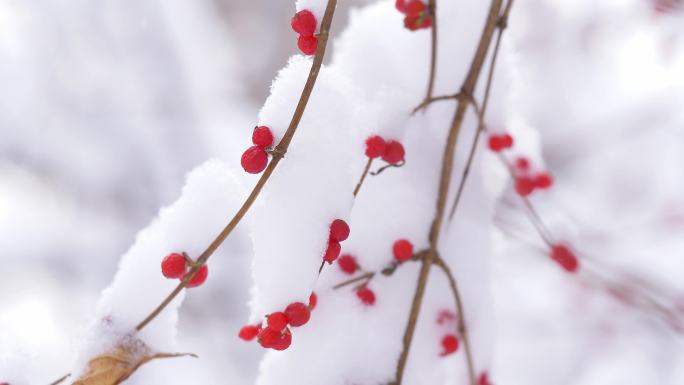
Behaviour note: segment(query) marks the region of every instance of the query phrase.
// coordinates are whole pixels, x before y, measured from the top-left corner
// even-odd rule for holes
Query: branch
[[[424,294],[431,266],[437,254],[438,243],[444,216],[447,198],[452,175],[455,152],[458,136],[467,110],[471,103],[466,95],[472,95],[476,85],[497,25],[502,2],[501,0],[492,0],[486,22],[477,49],[466,78],[463,83],[455,115],[447,139],[444,151],[438,196],[436,206],[436,213],[429,233],[430,249],[422,264],[416,288],[403,339],[403,348],[398,361],[396,370],[395,385],[401,385],[404,372]],[[474,373],[469,373],[469,383],[474,385],[476,380]]]
[[[485,129],[485,116],[490,97],[491,86],[493,82],[494,72],[502,39],[503,34],[508,24],[508,19],[514,0],[508,0],[504,11],[500,17],[497,25],[498,31],[494,49],[489,67],[488,77],[485,88],[485,92],[481,108],[477,108],[478,120],[478,126],[470,148],[469,153],[457,190],[456,196],[449,215],[449,221],[453,220],[457,207],[459,203],[477,150],[480,137]]]
[[[303,115],[316,82],[324,58],[328,40],[329,32],[336,6],[337,0],[328,0],[325,12],[321,24],[320,32],[317,36],[318,40],[317,50],[308,77],[291,121],[282,139],[273,151],[273,158],[244,203],[226,226],[199,257],[197,262],[177,287],[143,320],[136,327],[136,331],[140,331],[146,326],[175,298],[203,265],[226,239],[242,219],[255,201],[277,166],[286,153]]]

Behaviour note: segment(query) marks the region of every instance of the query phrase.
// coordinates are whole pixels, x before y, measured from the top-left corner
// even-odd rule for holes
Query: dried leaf
[[[154,359],[187,356],[197,357],[190,353],[151,353],[150,349],[140,340],[136,340],[132,342],[120,345],[111,351],[96,357],[90,360],[86,372],[71,385],[114,385],[119,384],[124,381],[142,365]]]

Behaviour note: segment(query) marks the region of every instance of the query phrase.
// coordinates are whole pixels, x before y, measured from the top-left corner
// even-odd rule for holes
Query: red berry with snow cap
[[[280,338],[281,332],[273,329],[269,327],[265,327],[259,332],[257,340],[263,347],[267,348],[271,348],[276,341]]]
[[[445,356],[453,353],[457,351],[459,346],[459,341],[457,337],[453,334],[449,334],[442,338],[441,343],[443,349],[440,355]]]
[[[286,314],[282,312],[275,312],[268,315],[267,320],[267,325],[271,328],[279,331],[286,327],[288,323],[288,318]]]
[[[202,265],[192,279],[189,280],[186,285],[187,288],[192,288],[200,286],[205,282],[208,276],[208,266],[206,265]]]
[[[410,259],[413,255],[413,246],[411,242],[405,239],[400,239],[395,242],[392,249],[395,260],[399,262],[404,262]]]
[[[273,145],[274,139],[273,135],[269,127],[263,126],[258,126],[253,130],[252,140],[253,144],[263,148],[265,148]]]
[[[292,340],[292,336],[290,330],[286,328],[280,335],[275,338],[270,347],[275,350],[281,351],[287,349],[291,344]]]
[[[331,223],[330,228],[330,239],[337,242],[341,242],[346,240],[349,236],[350,233],[350,229],[348,225],[345,221],[340,219],[336,219]]]
[[[302,326],[308,322],[310,318],[310,310],[308,306],[301,302],[295,302],[288,305],[285,310],[285,314],[291,326],[296,327]]]
[[[294,31],[303,36],[313,36],[316,31],[317,27],[317,21],[315,15],[311,11],[307,10],[302,10],[294,15],[291,21],[291,26]]]
[[[187,265],[185,257],[181,254],[177,253],[173,253],[166,256],[162,261],[161,266],[162,274],[167,278],[180,278],[186,273],[187,269]]]
[[[338,265],[340,266],[341,270],[347,274],[352,274],[357,270],[358,266],[356,259],[351,255],[346,254],[346,255],[341,256],[338,261]]]
[[[241,164],[244,170],[249,173],[253,174],[257,174],[262,172],[266,168],[268,161],[268,155],[262,147],[256,145],[247,149],[243,154],[241,158]]]
[[[377,136],[371,136],[367,138],[365,143],[366,145],[365,155],[370,158],[373,159],[383,156],[385,150],[386,144],[385,140],[381,137],[376,135]]]
[[[308,56],[315,54],[317,49],[317,38],[314,36],[299,36],[297,44],[298,44],[298,47],[302,53]]]
[[[357,297],[361,300],[364,305],[369,305],[369,306],[374,304],[376,299],[375,296],[374,292],[370,289],[364,286],[360,288],[356,291],[356,293]]]
[[[260,326],[252,325],[246,325],[241,328],[238,335],[242,340],[249,341],[253,340],[259,333],[260,331]]]
[[[397,141],[393,140],[386,142],[385,151],[383,155],[382,154],[382,159],[388,163],[393,164],[397,164],[404,160],[405,155],[405,151],[403,145]]]
[[[332,240],[330,240],[327,248],[324,255],[324,260],[327,262],[331,263],[335,261],[338,257],[341,251],[341,246],[339,242]]]
[[[550,253],[550,257],[560,265],[565,270],[570,273],[573,273],[577,271],[579,267],[579,263],[578,259],[572,250],[567,246],[563,244],[557,244],[551,247]]]

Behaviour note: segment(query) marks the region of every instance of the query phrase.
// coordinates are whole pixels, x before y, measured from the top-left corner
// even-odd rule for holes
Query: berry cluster
[[[405,15],[404,22],[404,26],[408,29],[412,31],[420,29],[426,29],[431,27],[433,21],[432,14],[428,6],[420,0],[396,0],[396,7],[401,13]]]
[[[347,223],[341,219],[335,219],[331,224],[329,230],[329,238],[327,247],[323,257],[324,260],[330,264],[336,260],[339,256],[341,251],[341,247],[340,243],[348,238],[350,233],[350,229]]]
[[[310,10],[302,10],[294,15],[291,20],[291,26],[294,31],[299,34],[297,45],[301,52],[306,55],[313,55],[316,53],[318,42],[317,37],[314,35],[317,29],[317,22],[316,18]]]
[[[366,144],[365,154],[368,158],[373,159],[380,157],[389,164],[396,165],[402,162],[405,157],[405,150],[403,146],[400,142],[393,140],[387,141],[378,135],[367,137],[365,144]]]
[[[254,145],[248,148],[243,154],[241,158],[241,165],[245,171],[251,174],[257,174],[262,172],[266,168],[268,161],[268,154],[266,149],[273,146],[274,142],[274,137],[269,127],[263,126],[259,126],[254,129],[252,136],[252,141]]]
[[[184,253],[171,253],[162,260],[161,267],[162,273],[166,278],[183,280],[188,273],[190,268],[194,266],[197,263],[193,261]],[[189,288],[197,287],[203,284],[206,280],[208,276],[208,269],[207,265],[202,265],[194,276],[187,282],[186,287]]]
[[[501,134],[490,134],[488,140],[488,148],[494,152],[500,152],[504,150],[509,149],[513,147],[514,143],[513,137],[507,133]]]
[[[308,322],[310,318],[310,311],[315,308],[317,301],[317,297],[315,293],[311,293],[308,306],[301,302],[294,302],[290,304],[282,311],[272,313],[266,316],[266,325],[265,327],[260,323],[256,325],[247,325],[241,328],[237,336],[246,341],[250,341],[256,338],[259,343],[262,347],[281,351],[286,349],[291,345],[292,339],[292,334],[289,327],[298,327],[302,326]]]
[[[565,270],[570,273],[574,273],[578,271],[579,267],[579,261],[577,257],[571,249],[567,245],[559,243],[552,246],[549,253],[550,258],[556,262]]]
[[[548,172],[541,172],[531,173],[530,168],[530,163],[528,159],[524,157],[518,157],[513,164],[513,168],[516,175],[515,184],[515,189],[518,194],[522,196],[527,196],[537,189],[547,189],[551,187],[553,183],[553,178]]]

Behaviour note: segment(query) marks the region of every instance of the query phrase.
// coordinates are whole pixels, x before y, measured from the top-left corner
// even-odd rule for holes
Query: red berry
[[[345,221],[340,219],[336,219],[331,223],[330,228],[330,239],[334,241],[340,242],[344,241],[348,238],[350,233],[350,229],[348,225]]]
[[[489,136],[488,141],[488,146],[490,150],[496,152],[500,152],[504,147],[503,141],[501,137],[493,134]]]
[[[397,10],[401,11],[400,12],[405,14],[406,12],[406,0],[396,0],[395,7],[396,5]]]
[[[428,16],[423,16],[421,20],[423,21],[421,22],[419,22],[419,28],[422,29],[426,29],[431,27],[432,25],[432,17]]]
[[[363,304],[368,305],[373,305],[375,302],[375,295],[373,291],[364,286],[364,287],[359,288],[356,292],[357,297],[361,300]]]
[[[263,347],[268,348],[272,347],[275,342],[280,338],[281,333],[279,330],[275,330],[269,327],[265,327],[259,332],[257,340]]]
[[[309,304],[308,306],[310,310],[312,310],[316,307],[317,303],[317,296],[315,292],[312,292],[309,298]]]
[[[528,159],[524,157],[518,157],[515,161],[514,165],[517,170],[521,172],[525,172],[529,170],[530,166],[530,163]]]
[[[443,350],[440,354],[441,356],[445,356],[449,354],[453,353],[457,351],[459,346],[459,341],[457,337],[453,334],[449,334],[442,338],[441,343]]]
[[[382,154],[382,159],[391,164],[397,164],[404,160],[405,155],[405,151],[403,145],[397,141],[392,140],[387,142],[386,141],[385,151],[383,155]]]
[[[506,133],[502,135],[501,134],[500,138],[504,149],[513,147],[514,141],[513,137],[510,134]]]
[[[407,4],[406,2],[405,9],[405,14],[409,16],[420,16],[426,8],[425,5],[422,1],[418,0],[409,0]]]
[[[187,267],[186,260],[184,256],[178,253],[173,253],[166,256],[163,260],[161,264],[162,274],[167,278],[179,278],[183,276],[187,271]]]
[[[238,335],[239,337],[240,338],[246,341],[250,341],[254,339],[259,333],[260,329],[260,326],[250,325],[246,325],[241,328]]]
[[[301,302],[295,302],[290,304],[286,307],[285,312],[291,326],[296,327],[302,326],[308,322],[310,318],[310,311],[308,306]]]
[[[286,328],[273,342],[270,347],[275,350],[281,351],[286,349],[291,345],[292,337],[290,330]]]
[[[288,318],[286,314],[282,312],[275,312],[268,315],[267,319],[267,323],[268,327],[279,331],[286,327],[288,323]]]
[[[317,22],[316,18],[313,13],[308,10],[303,10],[296,13],[291,20],[291,26],[294,31],[303,36],[313,36],[317,28]]]
[[[203,284],[206,280],[208,276],[208,269],[207,265],[202,265],[197,272],[194,277],[187,282],[186,287],[188,288],[192,288],[197,287]]]
[[[263,148],[273,145],[274,139],[273,135],[271,131],[268,127],[264,126],[258,126],[253,130],[252,140],[253,144],[259,146]]]
[[[393,245],[393,254],[395,259],[400,262],[404,262],[410,259],[413,255],[413,246],[411,242],[405,239],[401,239],[396,241]]]
[[[488,374],[486,371],[481,373],[478,379],[478,385],[491,385],[491,381],[490,383],[488,376]]]
[[[534,179],[534,183],[536,187],[541,189],[545,189],[549,188],[553,184],[553,180],[551,175],[545,172],[538,174]]]
[[[373,159],[381,156],[384,154],[386,145],[385,141],[382,137],[375,135],[377,136],[371,136],[367,138],[365,143],[366,145],[365,155],[368,157]]]
[[[579,266],[579,262],[576,256],[570,249],[568,246],[561,244],[555,244],[551,249],[550,253],[550,257],[559,264],[564,269],[568,272],[573,273],[577,271]]]
[[[419,29],[421,24],[420,17],[418,16],[406,16],[404,19],[404,24],[405,28],[411,31],[415,31]]]
[[[527,177],[518,177],[515,181],[515,189],[518,194],[524,197],[532,193],[535,187],[535,183],[531,178]]]
[[[314,36],[299,36],[298,41],[298,47],[303,54],[308,55],[315,55],[317,48],[317,38]]]
[[[331,263],[335,261],[338,257],[341,251],[341,246],[338,241],[330,240],[328,244],[328,246],[324,255],[324,260],[327,262]]]
[[[268,162],[268,156],[266,152],[262,147],[256,145],[247,149],[243,154],[241,160],[241,164],[244,170],[249,173],[253,174],[257,174],[261,172],[265,169]]]
[[[348,274],[353,274],[356,270],[358,266],[358,265],[355,258],[351,255],[346,254],[340,257],[338,261],[338,265],[339,265],[342,271]]]

